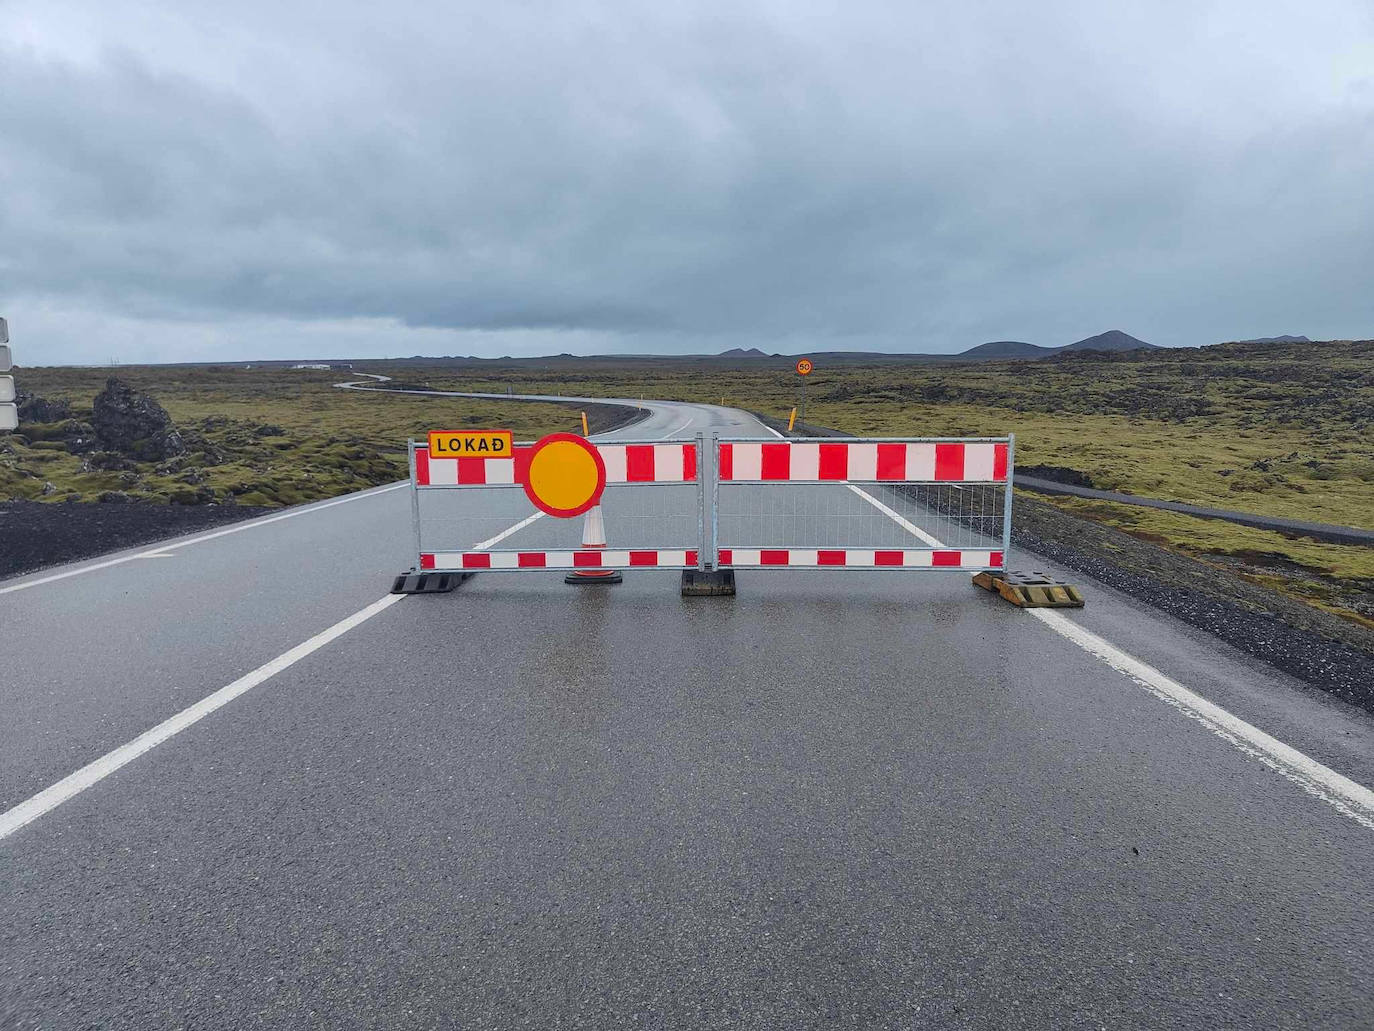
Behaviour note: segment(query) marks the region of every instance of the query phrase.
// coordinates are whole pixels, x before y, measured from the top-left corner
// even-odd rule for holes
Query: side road
[[[1041,478],[1016,475],[1016,486],[1041,493],[1073,496],[1166,510],[1204,518],[1224,520],[1242,525],[1309,537],[1319,540],[1337,543],[1374,546],[1374,530],[1278,517],[1265,516],[1233,510],[1221,509],[1067,484]]]

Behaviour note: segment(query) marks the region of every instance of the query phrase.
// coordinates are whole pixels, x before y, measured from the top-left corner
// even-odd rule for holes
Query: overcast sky
[[[232,0],[0,0],[0,301],[20,364],[426,354],[522,354],[725,349],[955,351],[995,338],[1058,345],[1113,327],[1167,346],[1294,332],[1317,338],[1374,336],[1374,7],[1370,0],[886,3],[733,0],[718,4]]]

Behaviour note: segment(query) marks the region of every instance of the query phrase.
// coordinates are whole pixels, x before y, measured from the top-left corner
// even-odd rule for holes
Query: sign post
[[[800,420],[805,424],[806,385],[807,379],[812,372],[814,367],[813,362],[808,358],[800,358],[796,364],[796,371],[801,378]]]
[[[12,431],[18,428],[17,396],[13,377],[9,373],[13,366],[11,349],[8,345],[9,338],[7,321],[0,316],[0,432]]]

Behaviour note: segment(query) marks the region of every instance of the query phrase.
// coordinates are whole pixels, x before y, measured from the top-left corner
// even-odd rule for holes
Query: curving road
[[[680,598],[674,572],[634,571],[616,588],[568,589],[556,574],[480,575],[449,596],[386,596],[391,576],[410,564],[408,492],[390,486],[0,585],[0,624],[6,631],[0,705],[0,1028],[272,1027],[1369,1027],[1374,1015],[1374,721],[1107,589],[1089,584],[1090,608],[1068,616],[1017,611],[955,576],[854,572],[743,571],[736,599]],[[612,437],[661,440],[706,431],[764,435],[749,415],[712,406],[654,403],[646,420]]]

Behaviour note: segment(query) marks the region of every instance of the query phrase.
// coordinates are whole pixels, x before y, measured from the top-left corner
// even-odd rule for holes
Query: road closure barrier
[[[412,593],[448,590],[475,572],[558,570],[577,584],[616,583],[625,569],[681,569],[683,594],[733,594],[737,569],[859,569],[916,572],[957,571],[1006,575],[1010,541],[1014,438],[796,439],[706,439],[597,443],[573,434],[554,434],[532,443],[514,443],[497,431],[453,431],[410,446],[416,564],[394,589]]]
[[[539,441],[514,443],[506,453],[494,447],[486,456],[465,452],[456,457],[439,457],[430,443],[410,442],[412,516],[416,563],[413,573],[397,578],[394,589],[414,594],[450,589],[462,580],[449,577],[436,589],[439,574],[554,570],[602,576],[579,576],[570,583],[620,582],[611,572],[627,568],[686,569],[700,566],[705,533],[702,464],[705,451],[702,439],[597,444],[572,434],[553,434]]]
[[[712,508],[712,548],[717,568],[770,567],[980,571],[1003,569],[1010,544],[1010,495],[1013,440],[1009,437],[968,439],[869,439],[717,440]]]

